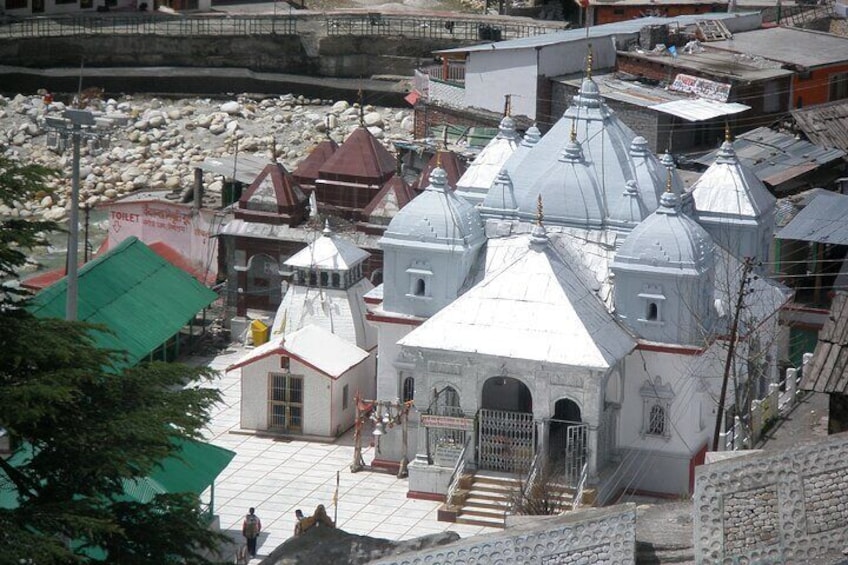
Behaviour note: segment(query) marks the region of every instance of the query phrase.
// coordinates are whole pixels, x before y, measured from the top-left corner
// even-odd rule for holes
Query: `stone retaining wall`
[[[799,446],[781,452],[749,454],[699,467],[696,471],[694,506],[694,534],[695,552],[699,563],[804,563],[829,554],[840,552],[845,546],[848,533],[848,434],[840,434],[820,442]]]
[[[407,554],[376,562],[383,565],[416,565],[430,563],[461,565],[485,565],[501,563],[531,563],[545,565],[582,565],[587,564],[610,565],[614,564],[627,565],[635,562],[636,513],[634,504],[623,504],[615,507],[583,510],[555,517],[535,518],[527,517],[528,521],[499,533],[477,536],[437,548]]]

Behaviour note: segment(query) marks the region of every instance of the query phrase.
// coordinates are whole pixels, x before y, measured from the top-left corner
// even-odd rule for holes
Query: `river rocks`
[[[348,102],[315,99],[286,94],[257,100],[242,95],[226,101],[198,98],[175,100],[150,98],[143,95],[127,96],[100,101],[96,115],[108,118],[115,124],[109,134],[110,148],[98,150],[86,143],[81,146],[80,202],[96,205],[138,190],[158,190],[179,191],[193,184],[194,168],[207,158],[238,153],[267,158],[274,146],[282,164],[292,171],[317,143],[329,136],[340,143],[362,123],[392,151],[392,140],[410,137],[413,122],[410,111],[357,105]],[[44,118],[48,115],[60,116],[66,106],[58,99],[47,107],[39,95],[19,94],[10,98],[0,96],[0,145],[7,155],[52,167],[60,174],[46,183],[54,192],[48,196],[42,193],[30,203],[0,203],[0,216],[37,217],[60,221],[66,217],[71,177],[70,144],[61,155],[46,147]],[[220,177],[206,173],[204,180],[207,192],[220,193],[223,186]]]
[[[221,111],[226,113],[230,115],[236,115],[240,113],[242,109],[241,105],[238,102],[232,101],[222,104],[220,108]]]

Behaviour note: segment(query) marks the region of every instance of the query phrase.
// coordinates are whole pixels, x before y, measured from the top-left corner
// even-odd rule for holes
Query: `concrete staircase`
[[[498,528],[505,528],[505,515],[510,513],[513,499],[517,497],[521,484],[520,480],[505,474],[482,472],[465,475],[459,480],[459,487],[453,497],[453,501],[448,501],[438,512],[439,520],[471,525]],[[570,510],[574,494],[573,489],[563,489],[561,507]],[[596,498],[595,489],[585,489],[582,503],[584,507],[593,506]]]

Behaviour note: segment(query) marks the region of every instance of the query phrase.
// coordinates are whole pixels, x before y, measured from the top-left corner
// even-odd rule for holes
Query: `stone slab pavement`
[[[215,357],[192,357],[185,360],[189,364],[210,366],[220,372],[220,376],[208,385],[221,389],[222,400],[213,415],[206,437],[213,444],[235,451],[237,455],[219,477],[214,486],[214,512],[219,516],[221,529],[233,539],[233,555],[237,546],[244,543],[241,533],[242,520],[249,507],[254,507],[264,526],[258,545],[259,557],[267,555],[293,534],[295,509],[301,508],[307,516],[312,514],[318,504],[324,504],[329,515],[334,516],[333,496],[339,471],[338,526],[348,532],[393,540],[403,540],[451,529],[464,537],[498,530],[436,521],[437,502],[407,499],[408,481],[385,473],[362,471],[354,474],[348,469],[353,457],[352,432],[331,443],[257,436],[239,429],[241,387],[239,369],[226,373],[226,367],[236,362],[248,349],[234,345]],[[374,457],[373,447],[363,453],[366,464]],[[203,501],[208,501],[211,493],[206,492]]]

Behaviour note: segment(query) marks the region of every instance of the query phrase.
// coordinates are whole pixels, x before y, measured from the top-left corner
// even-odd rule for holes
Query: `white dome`
[[[583,81],[580,92],[563,116],[529,152],[511,173],[519,211],[519,218],[532,218],[536,196],[543,186],[546,209],[552,207],[548,225],[560,224],[581,227],[591,226],[600,229],[611,226],[629,229],[630,223],[622,223],[622,219],[633,215],[623,213],[621,199],[628,182],[635,180],[644,217],[656,209],[664,186],[665,171],[659,160],[648,150],[646,141],[636,136],[603,102],[597,85],[590,77]],[[563,141],[569,138],[572,128],[581,142],[582,157],[579,170],[556,172],[562,166],[552,164],[560,159]],[[554,196],[552,184],[567,185],[568,195]],[[557,199],[568,202],[569,210],[565,210],[566,203],[556,204]]]
[[[649,267],[652,272],[672,272],[698,275],[713,266],[714,243],[708,232],[692,219],[680,211],[680,198],[675,194],[667,192],[662,195],[660,207],[652,214],[632,230],[616,253],[614,260],[614,267],[627,265]]]
[[[433,244],[459,246],[476,245],[485,239],[482,220],[477,209],[467,201],[448,189],[445,170],[437,166],[431,173],[429,185],[424,192],[413,199],[394,216],[385,232],[381,243],[392,242],[402,244],[413,242],[420,244]]]

